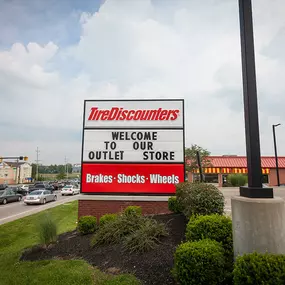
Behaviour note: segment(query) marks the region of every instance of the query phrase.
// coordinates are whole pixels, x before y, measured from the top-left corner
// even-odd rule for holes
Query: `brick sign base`
[[[168,197],[164,197],[164,200],[155,201],[155,197],[152,197],[152,200],[145,201],[144,199],[138,200],[134,200],[133,201],[131,197],[127,197],[125,200],[121,198],[117,199],[113,197],[103,198],[97,197],[92,195],[90,199],[84,197],[83,199],[79,198],[78,213],[78,218],[83,216],[90,215],[95,216],[99,220],[101,216],[105,214],[112,213],[118,213],[123,211],[126,207],[131,206],[138,206],[142,207],[143,215],[167,214],[172,213],[168,209]]]

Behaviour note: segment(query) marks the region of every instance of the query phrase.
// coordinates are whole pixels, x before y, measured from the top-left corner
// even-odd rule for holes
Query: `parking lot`
[[[57,194],[57,201],[48,203],[44,205],[25,205],[24,201],[19,202],[15,202],[4,205],[0,205],[0,225],[17,219],[23,217],[39,212],[43,210],[51,208],[55,206],[76,200],[80,197],[80,195],[68,196],[61,196],[60,191],[56,191],[53,193]],[[219,188],[223,193],[225,197],[225,212],[229,215],[231,215],[231,197],[239,194],[239,188],[232,188]],[[274,187],[274,195],[281,198],[285,199],[285,187]],[[97,197],[100,198],[100,196]]]
[[[0,204],[0,224],[3,224],[7,222],[15,220],[19,218],[33,214],[52,207],[72,201],[76,200],[78,199],[78,195],[70,196],[61,196],[60,191],[56,191],[53,193],[57,194],[57,201],[53,202],[46,203],[45,205],[26,205],[23,201],[9,203],[5,205]]]

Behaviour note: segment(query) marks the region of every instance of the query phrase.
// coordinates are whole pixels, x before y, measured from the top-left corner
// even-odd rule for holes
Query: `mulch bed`
[[[66,233],[59,236],[58,242],[47,249],[37,246],[29,249],[24,252],[21,258],[22,261],[31,261],[53,259],[60,259],[64,260],[73,259],[83,259],[102,270],[111,273],[130,273],[135,275],[144,284],[153,285],[160,284],[175,284],[170,271],[173,267],[173,258],[176,247],[184,240],[186,224],[186,220],[184,216],[179,214],[168,214],[166,215],[159,215],[152,217],[159,221],[166,223],[170,234],[166,237],[162,239],[162,243],[152,251],[144,253],[129,253],[123,252],[120,245],[101,246],[93,248],[90,247],[90,242],[92,235],[88,235],[82,236],[75,231]]]

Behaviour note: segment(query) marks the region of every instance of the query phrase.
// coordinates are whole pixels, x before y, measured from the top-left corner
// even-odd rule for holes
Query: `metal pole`
[[[18,183],[21,183],[21,169],[18,161],[19,174],[18,172]]]
[[[16,172],[15,183],[18,184],[18,169],[19,159],[17,159],[16,162]]]
[[[252,8],[251,0],[239,0],[240,33],[241,41],[242,70],[243,78],[244,111],[245,124],[246,144],[248,175],[248,187],[240,187],[240,195],[245,197],[254,198],[273,198],[273,189],[269,188],[262,188],[262,175],[260,151],[259,124],[258,119],[258,111],[257,94],[256,81],[255,64],[254,41],[253,31]]]
[[[36,181],[38,181],[38,173],[39,175],[38,171],[39,157],[39,152],[40,152],[38,148],[38,146],[36,150],[37,155],[36,162],[37,163],[36,166]]]
[[[276,170],[277,181],[277,185],[280,186],[279,170],[278,161],[277,151],[276,136],[275,131],[275,127],[279,126],[280,124],[276,125],[272,125],[273,131],[274,147],[275,154]]]
[[[197,156],[197,161],[199,169],[200,177],[200,182],[204,182],[202,170],[201,160],[199,151],[198,150],[196,154]]]

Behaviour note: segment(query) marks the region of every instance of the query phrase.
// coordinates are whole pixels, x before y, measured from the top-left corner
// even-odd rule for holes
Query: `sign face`
[[[184,181],[184,125],[183,100],[123,100],[119,101],[109,100],[89,100],[84,102],[84,116],[83,129],[81,193],[104,194],[171,194],[175,193],[175,184],[179,183]]]

